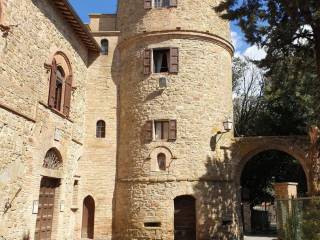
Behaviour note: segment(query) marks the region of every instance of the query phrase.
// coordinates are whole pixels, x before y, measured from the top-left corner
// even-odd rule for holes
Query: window
[[[158,166],[159,170],[164,171],[166,170],[166,155],[163,153],[159,153],[161,154],[158,154],[157,158]]]
[[[48,102],[49,107],[59,112],[68,117],[70,112],[70,107],[72,91],[72,74],[70,65],[68,60],[65,55],[59,52],[54,57],[52,61],[51,67],[50,82]]]
[[[168,131],[169,133],[169,121],[156,121],[154,122],[155,126],[155,139],[158,140],[167,140],[169,136]]]
[[[99,138],[105,138],[106,126],[105,122],[103,120],[99,120],[96,125],[96,137]]]
[[[176,120],[156,120],[154,121],[148,121],[146,124],[146,140],[148,141],[157,140],[161,140],[172,141],[176,140],[177,132],[176,128],[177,126]]]
[[[60,111],[61,109],[62,98],[63,84],[65,80],[65,74],[62,68],[59,66],[57,69],[56,79],[56,83],[55,96],[54,108]]]
[[[101,42],[101,54],[106,55],[108,55],[109,43],[108,39],[102,39]]]
[[[144,8],[147,9],[152,9],[152,7],[157,8],[164,8],[173,7],[177,7],[177,0],[144,0]]]
[[[170,5],[170,0],[154,0],[154,8],[160,8],[169,7]]]
[[[154,73],[170,72],[169,71],[170,51],[169,49],[168,49],[154,49],[153,52]]]
[[[145,49],[144,54],[144,60],[143,64],[144,70],[144,74],[147,75],[151,73],[151,72],[156,73],[178,73],[179,52],[178,48],[161,48],[157,49]]]

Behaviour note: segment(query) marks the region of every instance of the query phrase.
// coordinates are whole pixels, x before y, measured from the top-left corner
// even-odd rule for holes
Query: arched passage
[[[179,196],[174,199],[174,239],[177,240],[196,240],[196,199],[189,195],[182,195],[184,196]]]
[[[95,204],[94,200],[91,196],[87,196],[84,200],[83,203],[83,207],[82,224],[81,237],[84,238],[90,239],[94,239],[94,231],[95,211]]]
[[[275,193],[272,185],[276,183],[291,182],[298,183],[298,191],[300,195],[305,195],[307,192],[307,174],[302,163],[306,163],[301,159],[299,159],[288,153],[290,151],[280,151],[278,146],[277,150],[265,148],[257,149],[248,153],[239,165],[239,169],[238,182],[240,186],[241,192],[240,196],[242,209],[242,220],[245,232],[254,233],[266,233],[275,232],[277,227],[276,216],[276,211],[274,202],[275,198]]]

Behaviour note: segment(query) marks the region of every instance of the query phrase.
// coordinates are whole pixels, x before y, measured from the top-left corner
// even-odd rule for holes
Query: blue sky
[[[88,14],[93,13],[116,13],[117,0],[68,0],[72,5],[79,15],[86,24],[89,20]],[[244,55],[256,59],[263,57],[264,53],[261,49],[260,51],[256,46],[251,46],[247,44],[244,40],[243,34],[239,28],[235,24],[231,24],[232,36],[233,42],[235,46],[236,50],[236,55]]]

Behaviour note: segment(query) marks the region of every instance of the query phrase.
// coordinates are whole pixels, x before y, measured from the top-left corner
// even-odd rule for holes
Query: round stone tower
[[[224,131],[223,122],[228,118],[232,118],[232,86],[231,67],[233,48],[230,42],[229,24],[218,16],[213,9],[221,0],[119,0],[117,26],[121,33],[118,47],[119,59],[119,138],[117,168],[117,180],[115,204],[115,238],[120,240],[145,239],[187,240],[206,239],[230,239],[237,231],[237,220],[234,209],[234,187],[231,177],[231,163],[232,131],[224,134],[216,134]]]

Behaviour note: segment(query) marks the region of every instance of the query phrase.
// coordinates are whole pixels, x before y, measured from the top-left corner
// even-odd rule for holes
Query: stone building
[[[234,179],[234,158],[239,159],[231,150],[235,142],[232,131],[224,132],[223,123],[232,116],[231,60],[233,53],[228,22],[219,18],[212,8],[221,1],[207,0],[119,0],[117,14],[90,14],[90,24],[84,25],[66,0],[0,0],[0,132],[0,237],[8,240],[47,239],[59,240],[66,239],[128,240],[149,239],[184,240],[235,239],[241,234],[237,203],[237,183]]]

